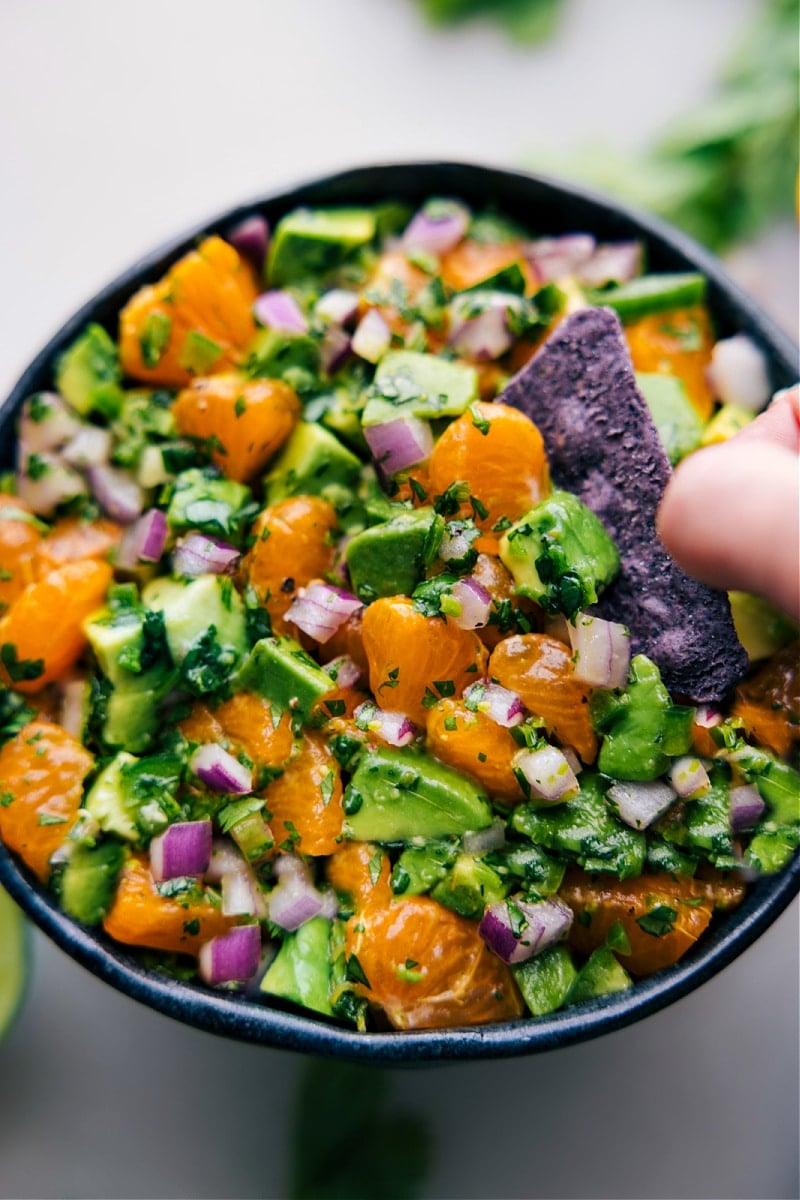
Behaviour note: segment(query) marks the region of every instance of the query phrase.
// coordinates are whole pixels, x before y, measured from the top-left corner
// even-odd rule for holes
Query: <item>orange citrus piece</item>
[[[58,520],[39,545],[34,559],[37,576],[41,577],[69,562],[76,562],[91,559],[105,559],[112,548],[118,544],[122,531],[117,524],[105,518],[88,521],[69,517]]]
[[[491,794],[507,801],[520,802],[523,796],[511,766],[511,761],[519,748],[509,730],[499,725],[484,713],[470,711],[462,700],[443,699],[429,711],[427,722],[427,745],[432,754],[457,770],[473,777]]]
[[[249,482],[261,472],[295,427],[300,413],[300,403],[293,389],[279,380],[263,379],[249,380],[237,371],[196,378],[179,393],[173,407],[177,431],[184,436],[213,441],[212,459],[226,476],[239,482]]]
[[[150,383],[178,387],[188,384],[193,376],[234,367],[243,357],[243,351],[257,330],[251,307],[258,292],[252,270],[231,245],[216,236],[207,239],[173,265],[162,280],[139,290],[120,313],[120,361],[127,376]]]
[[[385,906],[389,904],[392,898],[390,883],[391,870],[388,855],[377,846],[364,842],[343,842],[329,858],[326,868],[326,877],[331,886],[360,907],[368,904]]]
[[[34,555],[43,537],[35,521],[27,519],[29,515],[27,507],[15,497],[0,497],[0,613],[6,610],[18,597],[35,576]]]
[[[713,410],[714,400],[706,379],[706,372],[710,362],[714,340],[708,312],[702,305],[688,308],[653,314],[625,326],[624,331],[635,371],[644,372],[662,372],[679,376],[684,384],[688,395],[702,418],[708,420]]]
[[[299,753],[290,761],[282,775],[269,784],[264,793],[272,830],[279,849],[296,851],[311,856],[331,855],[339,845],[344,817],[342,806],[342,786],[339,766],[323,737],[314,733],[306,733],[303,737]]]
[[[474,287],[505,268],[516,264],[520,267],[526,280],[526,294],[530,295],[537,289],[537,280],[525,258],[522,244],[517,240],[501,243],[484,243],[465,238],[452,250],[443,256],[441,267],[442,279],[446,285],[456,291]]]
[[[58,725],[35,719],[0,748],[0,837],[9,848],[17,853],[42,882],[46,882],[50,874],[49,859],[69,833],[82,800],[83,782],[93,765],[93,757],[79,742]]]
[[[223,743],[233,748],[234,752],[243,751],[256,766],[275,768],[283,765],[292,754],[294,743],[289,712],[284,713],[277,726],[273,723],[272,708],[267,700],[253,693],[242,692],[236,694],[212,711],[200,702],[196,701],[189,716],[179,723],[179,729],[189,741],[201,744],[212,742]]]

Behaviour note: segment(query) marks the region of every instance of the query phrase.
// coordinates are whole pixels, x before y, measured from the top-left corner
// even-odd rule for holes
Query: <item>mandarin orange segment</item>
[[[35,719],[0,748],[0,837],[9,848],[17,853],[43,883],[50,875],[49,859],[70,831],[82,800],[84,780],[93,766],[93,757],[79,742],[58,725]]]
[[[558,894],[573,910],[577,918],[570,929],[569,942],[581,953],[588,954],[605,943],[612,926],[621,923],[630,944],[630,954],[615,950],[620,961],[633,975],[642,976],[677,962],[692,946],[709,925],[713,911],[713,904],[703,883],[689,878],[663,874],[639,877],[621,882],[603,877],[590,877],[576,871],[570,873]],[[675,914],[671,929],[666,932],[648,932],[638,921],[659,906]]]
[[[346,954],[355,955],[370,987],[357,983],[356,990],[369,1002],[382,1008],[391,1025],[397,1029],[417,1029],[480,1024],[513,1019],[522,1015],[523,1005],[509,969],[491,952],[479,936],[477,923],[466,920],[428,897],[416,896],[382,905],[371,902],[349,920],[346,930]]]
[[[69,562],[77,562],[89,559],[106,559],[110,552],[119,542],[122,531],[119,525],[105,518],[88,521],[68,516],[57,521],[39,545],[34,559],[37,576],[41,577]]]
[[[253,544],[243,563],[245,581],[254,587],[262,604],[268,609],[275,633],[295,635],[295,627],[282,619],[293,601],[298,589],[323,576],[332,568],[335,556],[334,533],[337,527],[336,513],[328,502],[316,496],[296,496],[263,509],[250,530]]]
[[[737,688],[732,713],[742,719],[749,734],[753,736],[756,742],[764,745],[783,758],[788,758],[794,746],[800,739],[800,646],[795,640],[780,650]]]
[[[407,596],[380,598],[365,609],[362,624],[363,642],[369,665],[370,687],[379,706],[390,711],[406,713],[417,725],[424,726],[428,708],[444,695],[460,696],[466,687],[485,674],[486,652],[477,635],[439,617],[426,617],[417,611]]]
[[[236,753],[242,752],[258,767],[274,768],[282,766],[291,756],[294,746],[290,714],[285,712],[276,726],[273,721],[272,705],[262,697],[253,693],[239,692],[213,710],[197,700],[190,714],[180,722],[179,729],[189,741],[199,743],[224,743]]]
[[[94,559],[83,562],[68,563],[28,586],[0,620],[0,680],[24,692],[33,692],[62,677],[75,663],[87,644],[81,624],[102,604],[113,574],[109,564]]]
[[[248,483],[261,472],[295,427],[300,413],[300,403],[294,390],[280,380],[262,379],[249,380],[239,372],[226,372],[196,379],[180,392],[173,406],[173,412],[178,432],[184,436],[212,441],[212,460],[229,479]]]
[[[130,377],[150,383],[178,387],[189,383],[193,375],[235,367],[243,355],[243,351],[257,330],[251,307],[258,291],[252,270],[233,247],[218,237],[210,237],[176,263],[159,283],[144,287],[133,296],[120,314],[120,359],[124,372]]]
[[[703,420],[709,420],[715,403],[706,376],[714,341],[708,310],[701,306],[694,306],[690,308],[653,314],[623,327],[635,371],[644,372],[663,372],[678,376],[685,385],[687,393]]]
[[[519,748],[509,730],[499,725],[484,713],[470,711],[462,700],[443,699],[429,711],[427,722],[427,745],[432,754],[457,770],[471,776],[492,794],[505,800],[519,802],[523,797],[510,763]]]
[[[502,243],[485,243],[465,238],[442,258],[441,275],[444,283],[455,291],[461,291],[475,286],[507,267],[518,264],[526,280],[526,294],[531,295],[537,288],[537,279],[526,260],[522,243],[516,240]]]
[[[442,494],[456,481],[467,481],[472,495],[482,506],[474,513],[477,525],[485,534],[491,534],[496,524],[505,518],[513,522],[530,510],[547,492],[549,487],[547,462],[542,436],[532,421],[521,412],[502,404],[478,402],[447,427],[437,442],[429,460],[428,471],[432,495]],[[474,505],[466,500],[461,506],[461,516],[473,516]]]
[[[368,904],[382,906],[388,905],[392,898],[390,883],[391,868],[388,856],[381,848],[367,842],[346,842],[336,848],[326,864],[326,877],[331,886],[360,908]]]
[[[236,923],[236,918],[223,916],[221,910],[204,893],[170,897],[162,896],[157,889],[146,856],[132,853],[123,865],[114,900],[103,921],[103,928],[110,937],[123,944],[196,956],[205,942],[225,932]]]
[[[0,498],[0,613],[6,610],[18,597],[35,576],[35,553],[42,540],[42,535],[35,519],[31,519],[26,506],[15,498]]]
[[[564,744],[573,748],[585,763],[593,762],[597,755],[598,741],[592,727],[589,709],[590,688],[575,677],[571,650],[562,641],[544,634],[533,633],[508,637],[492,651],[489,664],[489,675],[503,686],[519,694],[525,707],[544,720],[548,732]]]
[[[307,733],[303,736],[299,752],[289,763],[282,775],[269,784],[264,793],[272,830],[278,847],[288,851],[295,850],[310,857],[333,854],[341,839],[343,821],[341,773],[337,762],[323,737],[315,733]]]

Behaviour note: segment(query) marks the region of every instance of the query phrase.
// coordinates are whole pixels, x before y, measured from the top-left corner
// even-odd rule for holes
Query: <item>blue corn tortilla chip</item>
[[[564,320],[528,364],[512,379],[498,400],[524,412],[537,424],[544,438],[554,484],[576,494],[600,518],[616,542],[621,556],[621,572],[592,610],[598,615],[629,626],[634,653],[645,653],[658,664],[665,684],[673,692],[699,702],[720,700],[745,673],[749,660],[734,630],[727,596],[688,577],[667,554],[655,530],[656,510],[672,471],[658,433],[636,382],[620,322],[613,310],[597,307],[576,312]]]

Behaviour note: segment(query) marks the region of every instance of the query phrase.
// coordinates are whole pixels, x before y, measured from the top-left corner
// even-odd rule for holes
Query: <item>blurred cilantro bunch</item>
[[[474,18],[489,19],[502,27],[514,41],[530,45],[538,43],[548,38],[555,30],[565,0],[416,0],[431,24],[443,26],[455,24]]]

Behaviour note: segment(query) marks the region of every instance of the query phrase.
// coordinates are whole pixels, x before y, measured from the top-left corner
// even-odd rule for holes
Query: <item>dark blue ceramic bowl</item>
[[[800,889],[800,857],[779,875],[755,882],[741,907],[722,917],[680,963],[639,983],[630,991],[546,1017],[478,1027],[406,1033],[358,1033],[320,1019],[166,979],[147,970],[101,932],[86,929],[62,914],[50,894],[0,845],[0,882],[48,935],[66,952],[114,987],[161,1012],[192,1025],[233,1038],[311,1053],[388,1064],[515,1056],[572,1044],[619,1028],[656,1011],[699,986],[739,955],[776,919]],[[788,386],[798,377],[797,348],[722,271],[716,260],[685,236],[655,220],[570,185],[522,173],[471,164],[409,163],[368,166],[322,178],[226,212],[157,250],[127,271],[86,304],[52,339],[31,364],[0,408],[0,466],[10,463],[15,415],[28,393],[51,386],[53,361],[89,321],[100,322],[114,334],[117,314],[129,297],[143,284],[158,277],[202,236],[227,230],[249,213],[262,212],[272,225],[295,206],[375,202],[391,198],[419,202],[432,194],[458,196],[475,207],[492,205],[539,234],[555,234],[587,230],[604,240],[639,238],[646,244],[649,268],[659,271],[700,270],[709,280],[709,302],[719,335],[742,331],[753,336],[769,357],[774,388]]]

